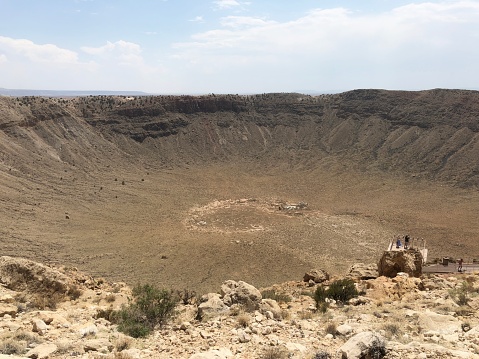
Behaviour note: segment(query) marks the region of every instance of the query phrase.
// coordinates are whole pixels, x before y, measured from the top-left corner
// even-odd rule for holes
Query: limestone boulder
[[[342,355],[342,359],[358,359],[379,357],[383,357],[385,353],[385,341],[383,337],[378,334],[369,331],[365,331],[355,335],[349,339],[346,343],[341,346],[339,350]],[[384,354],[381,356],[373,356],[377,353]]]
[[[32,331],[37,333],[40,335],[45,335],[48,330],[48,326],[43,320],[39,319],[34,319],[32,325]]]
[[[220,295],[216,293],[208,293],[200,298],[200,303],[198,307],[197,316],[198,319],[206,319],[215,317],[221,315],[229,313],[229,308],[223,301]]]
[[[306,282],[312,281],[315,283],[321,283],[325,281],[329,280],[330,276],[327,272],[321,269],[312,269],[306,273],[303,277],[303,281]]]
[[[17,314],[18,310],[17,306],[10,304],[4,304],[0,303],[0,318],[6,315],[10,315],[11,317],[15,317]]]
[[[29,358],[41,359],[45,358],[49,358],[51,354],[55,352],[58,348],[56,344],[50,343],[42,343],[37,346],[25,354]]]
[[[57,270],[51,268],[42,264],[23,258],[18,258],[6,256],[0,257],[0,283],[9,289],[20,292],[35,293],[60,293],[67,294],[70,282],[69,278]]]
[[[426,310],[418,313],[418,321],[420,325],[423,330],[428,331],[433,331],[443,335],[449,334],[458,333],[462,331],[461,325],[461,321],[457,318],[451,315],[446,315],[433,312],[434,311]]]
[[[237,281],[229,280],[223,283],[221,287],[221,291],[223,298],[223,302],[228,306],[235,304],[240,304],[253,307],[255,309],[257,309],[262,299],[262,296],[259,290],[253,286],[245,282],[241,281],[235,282]]]
[[[392,278],[397,276],[398,273],[403,272],[413,277],[419,277],[422,273],[422,265],[423,259],[421,253],[413,248],[408,250],[398,251],[385,251],[382,256],[378,264],[378,272],[380,276],[384,276]]]
[[[377,264],[370,264],[356,263],[351,266],[348,271],[347,276],[354,279],[366,280],[370,279],[374,279],[378,277],[379,276],[378,272],[378,268]]]
[[[275,300],[271,299],[262,299],[259,307],[259,311],[264,315],[265,315],[269,312],[273,314],[274,319],[281,319],[282,317],[282,310],[278,303]]]

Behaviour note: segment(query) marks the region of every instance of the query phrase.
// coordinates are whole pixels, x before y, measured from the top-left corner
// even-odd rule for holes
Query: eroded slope
[[[267,94],[254,96],[150,97],[92,97],[65,99],[29,98],[0,98],[0,244],[2,253],[70,264],[109,278],[160,282],[175,287],[213,288],[225,278],[242,279],[259,286],[295,278],[311,267],[322,267],[333,271],[343,271],[354,261],[368,261],[380,254],[393,234],[409,232],[413,236],[427,238],[432,258],[446,255],[479,257],[478,246],[479,225],[477,220],[479,155],[478,136],[479,96],[477,92],[440,90],[417,92],[391,92],[376,90],[359,90],[337,95],[313,97],[296,94]],[[270,204],[308,202],[307,210],[286,214]],[[199,212],[215,203],[223,204],[210,211]]]

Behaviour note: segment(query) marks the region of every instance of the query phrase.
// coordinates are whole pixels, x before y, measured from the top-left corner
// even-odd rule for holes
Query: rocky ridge
[[[5,138],[22,147],[28,145],[28,138],[36,144],[32,151],[44,160],[53,158],[70,164],[78,163],[82,156],[104,157],[102,151],[120,151],[123,155],[143,158],[162,166],[223,162],[237,158],[253,160],[291,162],[295,166],[310,166],[308,160],[319,160],[331,157],[351,160],[361,170],[374,169],[389,172],[395,172],[453,183],[459,186],[476,187],[479,182],[478,154],[479,108],[479,92],[475,91],[437,89],[425,91],[356,90],[334,95],[268,94],[245,96],[231,95],[185,96],[94,96],[65,99],[33,97],[13,98],[0,98],[0,128]],[[4,165],[15,168],[18,164],[14,157],[19,154],[6,147]],[[93,151],[84,148],[85,145],[97,149]]]
[[[345,304],[331,302],[326,313],[318,313],[311,294],[318,285],[326,285],[339,278],[326,278],[319,284],[313,280],[283,283],[259,290],[244,282],[225,281],[218,292],[204,295],[197,301],[177,305],[177,317],[145,339],[134,339],[119,333],[116,326],[100,316],[98,312],[119,308],[128,301],[131,291],[124,283],[109,283],[78,272],[73,268],[55,268],[19,258],[0,257],[0,358],[16,359],[21,358],[186,358],[190,359],[227,358],[326,358],[359,358],[364,356],[364,350],[374,342],[384,344],[386,358],[479,358],[479,273],[448,275],[431,275],[412,278],[401,272],[393,278],[375,276],[371,266],[355,265],[347,275],[353,278],[361,295]],[[62,296],[55,299],[46,291],[45,283],[51,288],[58,288]],[[466,302],[460,302],[459,293],[466,295]],[[276,299],[270,298],[272,293],[277,293]]]

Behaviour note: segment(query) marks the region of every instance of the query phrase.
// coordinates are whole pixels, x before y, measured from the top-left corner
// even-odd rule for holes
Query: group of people
[[[404,247],[402,248],[406,249],[410,248],[410,237],[409,235],[405,235],[403,238],[404,242]],[[401,237],[399,235],[396,240],[396,248],[398,249],[402,247]]]

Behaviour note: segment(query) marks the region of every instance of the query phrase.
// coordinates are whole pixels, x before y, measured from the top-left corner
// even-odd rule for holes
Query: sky
[[[362,88],[413,90],[442,88],[479,89],[479,1],[363,0],[147,0],[0,0],[0,88],[14,89],[140,91],[158,94],[177,94],[295,92],[336,92]]]

